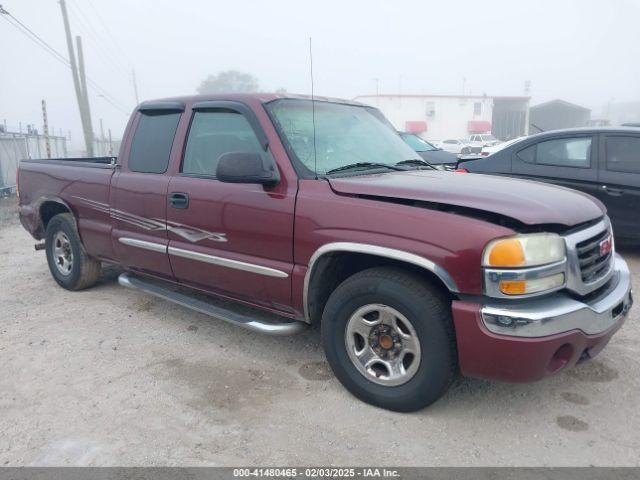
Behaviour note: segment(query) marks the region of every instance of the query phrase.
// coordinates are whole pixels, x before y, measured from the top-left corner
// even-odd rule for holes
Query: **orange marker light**
[[[515,267],[525,265],[525,254],[520,241],[513,239],[505,239],[495,244],[491,250],[489,257],[489,265],[493,267]]]
[[[516,281],[501,281],[499,285],[500,290],[503,294],[510,295],[518,295],[525,294],[526,290],[526,281],[522,280],[518,280]]]

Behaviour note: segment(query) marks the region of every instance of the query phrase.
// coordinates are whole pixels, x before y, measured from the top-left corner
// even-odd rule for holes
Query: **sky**
[[[465,93],[495,95],[523,95],[525,82],[531,81],[532,104],[559,98],[591,108],[597,114],[609,102],[640,100],[640,32],[636,24],[640,15],[640,0],[541,0],[533,2],[498,0],[447,1],[305,0],[233,1],[200,0],[67,0],[72,34],[82,36],[87,74],[92,82],[88,90],[95,132],[100,133],[99,119],[119,139],[136,100],[130,72],[135,69],[140,101],[193,93],[204,77],[230,68],[250,73],[258,79],[262,92],[284,88],[291,93],[310,93],[309,40],[312,36],[315,94],[346,98],[375,93],[377,86],[379,93],[454,94]],[[50,127],[71,136],[72,147],[81,145],[81,127],[70,70],[6,21],[0,19],[0,118],[13,130],[30,123],[42,130],[41,100],[46,99]],[[58,0],[1,0],[3,7],[60,53],[69,58]]]

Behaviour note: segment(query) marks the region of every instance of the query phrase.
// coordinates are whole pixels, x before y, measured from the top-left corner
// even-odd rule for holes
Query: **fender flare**
[[[307,322],[311,322],[308,302],[309,298],[309,289],[310,283],[314,269],[318,260],[325,255],[338,252],[344,252],[359,253],[391,259],[418,266],[436,275],[451,293],[459,293],[459,289],[450,274],[443,268],[434,262],[422,256],[401,250],[374,245],[350,242],[334,242],[325,244],[318,248],[310,258],[307,270],[304,278],[303,297],[304,317]]]
[[[34,213],[36,216],[36,222],[35,229],[36,231],[40,230],[44,236],[44,225],[43,225],[41,209],[43,204],[48,202],[55,203],[59,204],[63,206],[72,214],[74,223],[77,229],[77,222],[74,211],[71,207],[65,200],[58,196],[54,195],[46,195],[39,197],[37,201],[33,203]]]

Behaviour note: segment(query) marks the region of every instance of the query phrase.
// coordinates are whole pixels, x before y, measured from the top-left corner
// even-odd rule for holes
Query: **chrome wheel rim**
[[[55,234],[53,241],[53,259],[57,269],[61,274],[65,276],[70,274],[73,266],[73,254],[68,236],[64,232],[60,231]]]
[[[386,305],[380,304],[368,304],[355,311],[348,320],[345,332],[345,344],[350,359],[358,371],[367,379],[377,384],[388,386],[396,386],[408,382],[415,374],[419,367],[421,359],[421,352],[420,343],[415,329],[409,320],[398,311]]]

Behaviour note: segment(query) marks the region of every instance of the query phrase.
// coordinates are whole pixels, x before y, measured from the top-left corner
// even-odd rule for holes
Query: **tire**
[[[362,271],[345,280],[330,296],[323,312],[321,327],[322,340],[326,356],[337,378],[354,396],[367,403],[393,411],[408,412],[419,410],[438,400],[448,389],[457,374],[457,355],[454,329],[451,314],[450,303],[441,292],[418,275],[393,267],[381,267]],[[389,368],[381,368],[385,363],[376,364],[376,350],[390,365],[402,358],[404,374],[394,377]],[[357,318],[366,318],[375,324],[365,340],[356,330],[361,330],[363,321]],[[356,354],[360,348],[368,355],[374,359],[368,371]],[[371,308],[381,308],[377,315],[373,312],[360,316]],[[394,323],[403,327],[399,329],[386,328]],[[382,347],[384,339],[387,347],[392,343],[391,351]],[[418,355],[411,357],[410,350],[418,350]],[[403,364],[409,356],[408,367]],[[397,348],[399,337],[402,347]],[[395,354],[395,359],[388,360]]]
[[[461,151],[462,156],[463,155],[467,155],[471,153],[471,151],[468,147],[464,147]]]
[[[101,269],[101,263],[87,254],[80,240],[75,224],[74,217],[69,213],[55,215],[47,225],[45,236],[45,247],[47,260],[51,274],[58,284],[68,290],[77,291],[93,286],[99,277]]]

